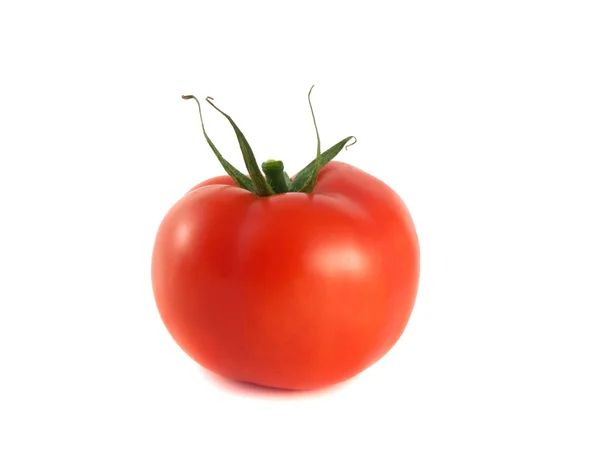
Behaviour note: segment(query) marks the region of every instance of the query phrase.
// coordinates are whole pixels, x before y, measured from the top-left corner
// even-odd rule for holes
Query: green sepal
[[[290,177],[287,172],[284,171],[283,173],[284,179],[286,183],[287,187],[287,192],[290,192],[291,188],[291,182]]]
[[[260,197],[274,195],[274,191],[264,178],[249,144],[241,131],[229,115],[228,115],[212,103],[213,99],[212,97],[206,97],[207,102],[228,119],[236,134],[250,178],[254,186],[254,192]]]
[[[201,107],[200,103],[196,97],[192,95],[183,95],[182,98],[186,100],[192,99],[195,100],[198,106],[202,129],[204,137],[226,172],[238,186],[251,192],[255,193],[253,182],[249,177],[239,171],[222,156],[207,134],[205,128],[203,120]]]
[[[317,153],[313,170],[311,176],[307,179],[306,183],[299,188],[299,192],[303,192],[308,193],[312,192],[316,184],[317,179],[319,171],[321,167],[320,163],[321,155],[320,142],[320,138],[312,104],[310,97],[312,91],[314,87],[314,84],[309,91],[308,96],[308,100],[315,129],[317,140]]]
[[[319,170],[337,156],[343,148],[356,144],[356,138],[353,136],[349,136],[336,144],[326,151],[320,154],[318,171]],[[301,190],[310,180],[313,175],[314,175],[317,159],[314,159],[296,175],[294,179],[291,183],[290,192],[301,192]],[[352,138],[355,141],[347,145],[347,144]]]

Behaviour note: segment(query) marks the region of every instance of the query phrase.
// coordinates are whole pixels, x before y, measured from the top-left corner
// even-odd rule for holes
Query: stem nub
[[[276,160],[266,160],[262,165],[262,169],[270,186],[272,187],[276,194],[279,194],[289,192],[289,181],[286,179],[284,171],[284,165],[282,161]]]

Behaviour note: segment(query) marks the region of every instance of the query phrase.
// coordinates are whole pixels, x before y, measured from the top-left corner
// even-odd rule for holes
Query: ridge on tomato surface
[[[412,218],[402,199],[384,182],[353,166],[333,160],[342,149],[357,142],[353,136],[348,136],[323,153],[310,95],[308,99],[317,138],[317,157],[293,177],[286,174],[282,161],[268,160],[259,166],[246,138],[234,121],[207,97],[206,101],[229,121],[237,137],[248,175],[243,174],[224,158],[206,133],[200,101],[190,94],[182,97],[197,102],[204,137],[227,174],[206,180],[193,187],[169,209],[158,228],[152,255],[152,285],[158,311],[170,335],[186,354],[203,367],[226,378],[284,389],[312,389],[325,387],[351,378],[372,365],[388,353],[403,333],[413,310],[419,283],[420,259],[419,243]]]

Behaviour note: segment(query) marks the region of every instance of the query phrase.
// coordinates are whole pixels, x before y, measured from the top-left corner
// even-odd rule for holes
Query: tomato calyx
[[[320,169],[337,156],[341,150],[355,144],[357,139],[352,135],[342,140],[324,152],[321,152],[320,138],[310,97],[313,87],[308,92],[308,99],[317,139],[317,151],[316,158],[305,167],[291,180],[289,176],[284,170],[284,166],[282,161],[270,159],[266,161],[259,167],[253,152],[246,138],[230,116],[217,107],[214,103],[214,99],[206,96],[206,101],[229,121],[237,137],[249,176],[242,173],[226,160],[218,150],[207,134],[204,125],[201,106],[199,101],[194,95],[182,95],[183,100],[193,99],[197,103],[204,137],[215,155],[226,172],[240,188],[244,189],[263,197],[291,192],[298,192],[311,193],[315,187]],[[347,143],[353,138],[353,142]]]

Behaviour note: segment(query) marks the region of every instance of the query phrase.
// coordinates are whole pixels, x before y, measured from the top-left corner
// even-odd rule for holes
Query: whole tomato
[[[227,378],[273,387],[298,390],[321,388],[353,377],[383,357],[399,339],[407,324],[415,302],[419,279],[419,244],[411,216],[401,198],[382,181],[348,164],[330,161],[353,137],[346,138],[321,155],[318,131],[317,158],[291,179],[284,173],[282,162],[269,160],[262,165],[265,176],[261,174],[246,139],[234,122],[207,98],[210,103],[230,121],[237,135],[250,177],[239,172],[222,157],[204,131],[206,139],[228,174],[204,181],[190,190],[169,210],[159,227],[152,256],[152,281],[156,304],[164,324],[175,341],[194,361],[209,370]]]

